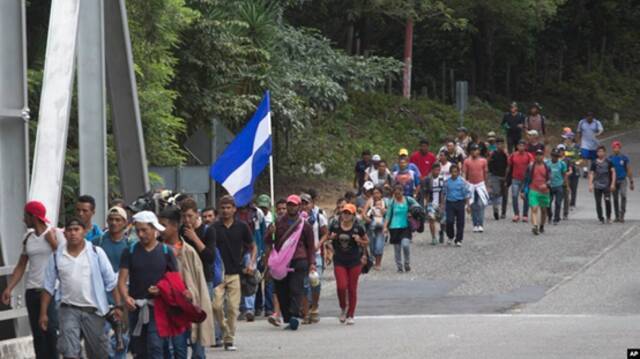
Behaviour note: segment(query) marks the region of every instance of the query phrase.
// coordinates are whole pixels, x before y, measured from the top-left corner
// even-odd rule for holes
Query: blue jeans
[[[304,280],[304,292],[309,302],[312,302],[312,294],[316,293],[320,293],[321,289],[321,281],[318,286],[314,287],[311,286],[310,281],[307,275]],[[323,259],[321,254],[316,253],[315,258],[316,266],[316,270],[320,277],[322,277],[324,267],[323,266]]]
[[[158,334],[153,307],[149,310],[149,324],[144,325],[140,336],[135,338],[132,334],[138,319],[138,311],[130,312],[129,315],[129,324],[131,335],[131,349],[136,359],[152,359],[163,358],[165,357],[164,346],[164,341]]]
[[[242,296],[240,306],[240,313],[255,313],[255,307],[256,295],[252,295],[250,296]],[[246,253],[243,257],[243,267],[245,268],[249,265],[251,256],[250,257],[250,253]]]
[[[164,355],[164,359],[187,359],[188,338],[190,338],[190,329],[181,334],[176,336],[165,338],[163,339]]]
[[[560,222],[560,214],[564,197],[564,186],[562,185],[557,187],[551,187],[550,191],[551,199],[549,209],[549,221],[553,220],[555,222]],[[555,206],[553,205],[555,201]]]
[[[403,270],[403,263],[402,256],[404,253],[404,266],[405,268],[410,265],[410,248],[411,240],[408,238],[402,238],[400,244],[394,244],[394,252],[396,265],[399,270]]]
[[[518,216],[520,215],[519,206],[519,195],[523,185],[524,185],[524,181],[513,179],[511,188],[512,192],[512,202],[514,215]],[[523,207],[522,216],[528,216],[528,200],[526,195],[523,201]]]
[[[383,230],[369,230],[370,246],[370,251],[373,256],[382,256],[384,251],[385,240],[385,236]]]
[[[123,331],[122,335],[123,339],[124,346],[124,350],[116,352],[116,338],[115,334],[110,336],[109,355],[109,359],[127,359],[127,353],[129,345],[130,339],[129,333]],[[108,336],[112,328],[111,324],[107,321],[105,324],[105,332]]]
[[[482,226],[484,221],[484,213],[485,205],[484,205],[479,197],[478,192],[474,193],[474,201],[472,205],[471,204],[472,217],[472,221],[474,226]]]

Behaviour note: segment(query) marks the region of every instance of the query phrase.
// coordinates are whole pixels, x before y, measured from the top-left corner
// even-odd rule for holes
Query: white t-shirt
[[[62,303],[83,307],[91,307],[98,308],[98,304],[94,302],[92,292],[91,269],[89,254],[89,247],[85,246],[84,250],[76,257],[72,256],[67,252],[66,244],[57,260],[58,272],[58,276],[60,281],[61,299]]]
[[[53,252],[53,250],[45,237],[48,232],[52,230],[54,231],[59,245],[63,245],[66,241],[62,231],[53,227],[49,227],[39,236],[37,236],[34,230],[30,229],[25,236],[27,242],[24,244],[22,254],[28,256],[28,267],[26,271],[26,277],[25,281],[26,289],[41,289],[44,285],[44,273],[50,256]]]
[[[444,178],[444,180],[448,180],[451,176],[450,173],[450,169],[452,165],[452,163],[448,161],[446,161],[446,163],[444,165],[440,162],[439,161],[441,171],[440,172],[440,176]]]
[[[309,217],[307,220],[311,225],[311,221],[313,221],[312,228],[314,236],[314,243],[317,248],[320,240],[320,228],[324,227],[328,227],[328,221],[325,215],[321,213],[319,207],[315,206],[312,212],[313,218]],[[319,254],[322,252],[318,249],[316,253]]]

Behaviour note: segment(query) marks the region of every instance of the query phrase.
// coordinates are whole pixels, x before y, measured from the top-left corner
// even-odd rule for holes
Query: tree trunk
[[[443,60],[442,63],[442,88],[441,101],[444,103],[446,103],[446,61]]]
[[[354,35],[355,29],[354,24],[351,20],[347,28],[347,35],[346,46],[345,51],[346,49],[347,54],[351,55],[353,52]]]
[[[414,25],[413,18],[409,17],[407,20],[405,30],[405,37],[404,60],[403,83],[403,96],[408,99],[411,97],[412,54],[413,42],[413,29]]]
[[[494,47],[495,41],[495,25],[494,21],[490,19],[485,26],[485,49],[486,63],[485,80],[486,90],[491,97],[495,94],[495,71],[494,73],[495,63]]]
[[[606,48],[607,39],[606,35],[604,35],[601,40],[600,58],[599,61],[599,71],[602,72],[606,56],[605,54]]]
[[[558,82],[562,82],[563,78],[564,64],[564,48],[563,48],[559,51],[558,60]]]
[[[510,61],[507,61],[506,70],[505,89],[506,96],[510,99],[512,98],[511,95],[511,66],[512,66]]]
[[[454,69],[450,69],[450,101],[453,102],[455,101],[455,82]]]

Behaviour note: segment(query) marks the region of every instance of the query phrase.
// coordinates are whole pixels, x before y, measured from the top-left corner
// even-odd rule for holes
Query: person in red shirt
[[[532,231],[535,236],[540,233],[544,233],[544,226],[546,217],[547,209],[550,205],[550,170],[548,166],[544,161],[544,150],[537,150],[535,158],[535,162],[529,165],[526,175],[525,186],[521,191],[521,196],[527,196],[531,209],[531,215]]]
[[[426,178],[431,172],[433,164],[437,161],[437,157],[433,153],[429,151],[429,141],[426,139],[422,139],[420,142],[420,146],[418,150],[413,153],[410,158],[410,163],[415,164],[418,168],[421,175],[420,180],[421,185]],[[418,202],[422,205],[424,205],[425,191],[425,186],[421,186],[421,190],[419,194]]]
[[[480,156],[480,148],[476,143],[469,146],[470,157],[465,160],[463,166],[463,170],[464,176],[470,186],[470,190],[471,196],[470,201],[472,214],[473,232],[483,232],[484,212],[485,207],[488,203],[489,197],[488,191],[485,184],[488,174],[488,163],[486,159]]]
[[[509,156],[507,173],[510,174],[511,180],[512,199],[514,215],[513,222],[517,222],[520,221],[519,201],[519,193],[524,185],[525,175],[528,167],[534,160],[533,156],[529,153],[525,151],[526,141],[521,139],[517,144],[516,151]],[[528,201],[526,197],[523,200],[522,222],[528,222]]]

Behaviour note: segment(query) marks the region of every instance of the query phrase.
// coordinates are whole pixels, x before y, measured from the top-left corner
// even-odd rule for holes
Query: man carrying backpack
[[[164,348],[164,340],[159,336],[153,307],[155,298],[160,293],[157,284],[167,272],[176,272],[178,267],[173,251],[166,245],[159,242],[158,237],[159,233],[165,230],[153,212],[147,211],[142,211],[132,216],[139,242],[133,245],[122,253],[118,278],[118,288],[122,302],[129,311],[129,318],[131,341],[131,348],[134,358],[161,358],[166,354]],[[118,297],[115,304],[119,304]]]
[[[283,321],[289,325],[284,329],[297,330],[299,325],[304,291],[304,281],[310,271],[316,272],[316,257],[315,242],[311,225],[302,218],[300,213],[302,201],[298,195],[290,195],[287,199],[287,214],[277,219],[275,226],[275,239],[267,238],[267,245],[273,245],[275,251],[283,251],[283,246],[291,236],[296,234],[296,229],[302,226],[291,260],[287,266],[293,270],[283,278],[278,280],[273,272],[275,289],[282,313]],[[272,267],[271,259],[268,264]]]
[[[108,358],[108,337],[104,330],[105,326],[105,316],[109,310],[107,292],[115,292],[117,278],[105,253],[101,248],[97,248],[84,238],[87,230],[84,222],[75,217],[67,221],[65,228],[65,236],[68,243],[60,245],[50,258],[45,270],[44,289],[41,298],[41,306],[39,323],[41,328],[46,331],[48,327],[48,307],[56,291],[60,298],[58,351],[66,358],[80,358],[83,350],[81,343],[83,337],[85,341],[85,348],[89,358]],[[123,314],[117,307],[117,318]]]
[[[123,251],[127,251],[134,241],[129,239],[126,233],[128,221],[126,212],[122,207],[114,206],[108,212],[107,221],[108,229],[94,244],[104,250],[111,264],[113,270],[117,273],[120,267],[120,262]],[[115,325],[108,324],[106,329],[107,333],[113,329],[114,333],[111,337],[110,349],[109,354],[111,358],[126,358],[129,339],[129,334],[123,331],[123,322],[120,322]],[[109,296],[109,303],[111,306],[115,305],[114,297]],[[118,340],[122,341],[120,348],[118,348]]]
[[[532,231],[535,236],[544,232],[544,227],[547,210],[550,204],[550,182],[551,172],[548,166],[544,161],[544,150],[538,150],[535,155],[535,161],[528,167],[525,179],[525,184],[521,193],[522,196],[528,196],[528,201],[531,213],[530,217],[532,225]]]

